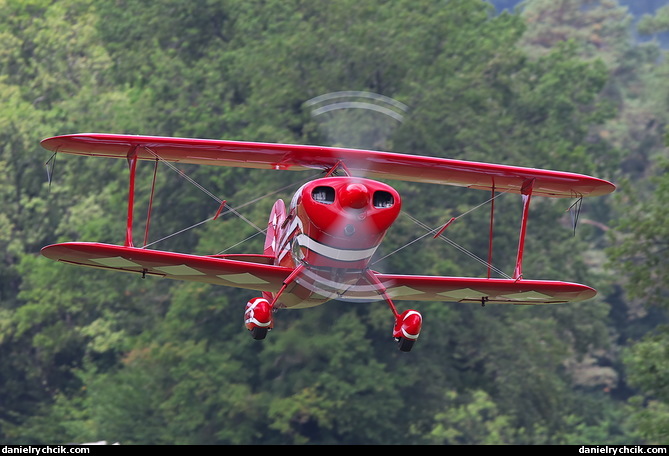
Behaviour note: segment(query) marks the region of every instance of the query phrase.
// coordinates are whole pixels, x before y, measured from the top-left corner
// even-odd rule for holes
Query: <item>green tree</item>
[[[638,32],[644,35],[653,35],[664,32],[669,31],[669,6],[664,6],[659,8],[654,15],[644,14],[637,25]]]
[[[632,208],[627,217],[621,219],[618,228],[617,242],[610,250],[610,257],[616,268],[625,279],[623,285],[628,299],[638,308],[652,312],[660,308],[660,321],[666,321],[667,299],[666,277],[669,272],[665,254],[667,234],[666,225],[669,214],[664,203],[669,193],[669,181],[664,174],[653,179],[655,190],[651,197],[638,201],[626,201]],[[639,388],[641,396],[634,400],[635,411],[634,420],[639,431],[646,441],[650,443],[661,444],[669,441],[664,415],[668,398],[664,382],[667,358],[664,347],[668,336],[666,325],[659,325],[627,349],[625,360],[630,383]],[[627,195],[636,195],[631,190]]]
[[[365,90],[395,97],[412,107],[403,124],[384,146],[402,152],[609,174],[619,156],[604,137],[592,138],[591,131],[613,114],[599,96],[609,71],[601,62],[584,60],[577,44],[565,43],[532,57],[519,44],[525,29],[522,15],[496,14],[484,1],[288,1],[166,2],[63,0],[56,2],[2,2],[1,89],[11,103],[0,119],[22,134],[7,134],[0,193],[12,196],[15,210],[0,209],[0,225],[13,231],[0,234],[0,245],[15,245],[2,280],[0,312],[3,405],[1,436],[15,443],[106,440],[124,443],[436,443],[451,438],[463,443],[562,443],[595,434],[613,436],[620,432],[616,405],[606,397],[591,401],[608,407],[583,407],[593,391],[576,382],[566,366],[607,345],[607,304],[600,300],[580,305],[533,308],[432,304],[420,306],[427,320],[416,351],[407,357],[395,350],[391,336],[392,316],[383,303],[366,305],[338,302],[301,312],[281,311],[267,341],[256,343],[243,331],[243,305],[251,295],[245,291],[77,269],[39,259],[38,246],[60,240],[119,242],[125,225],[126,163],[58,157],[52,191],[31,166],[43,135],[95,130],[263,141],[324,143],[303,102],[318,95],[339,90]],[[150,242],[211,217],[220,205],[181,178],[184,173],[263,228],[274,197],[289,198],[300,175],[189,166],[164,172],[160,165]],[[533,202],[525,268],[528,276],[599,282],[585,254],[601,255],[601,236],[588,224],[584,237],[575,237],[565,215],[566,202]],[[399,183],[408,212],[435,227],[487,200],[488,193]],[[482,266],[462,260],[437,240],[417,244],[379,265],[397,271],[428,274],[481,275]],[[258,233],[252,226],[227,216],[157,246],[205,254],[216,253]],[[519,202],[505,195],[497,201],[495,260],[506,270],[515,257],[519,217]],[[448,228],[448,236],[486,257],[488,212],[483,208]],[[404,216],[387,238],[386,254],[416,238],[417,228]],[[153,166],[143,163],[138,176],[142,190],[150,186]],[[587,213],[594,222],[608,222],[606,204]],[[261,251],[262,239],[258,236],[233,251]],[[137,209],[145,209],[150,193],[138,190]],[[356,130],[344,142],[363,136]],[[140,216],[135,233],[144,232]],[[261,194],[269,197],[245,206]]]

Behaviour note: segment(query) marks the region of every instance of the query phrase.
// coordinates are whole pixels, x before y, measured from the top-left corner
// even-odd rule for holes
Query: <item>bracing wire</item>
[[[373,263],[374,265],[420,240],[442,229],[441,227],[431,228],[427,225],[404,211],[401,212],[413,222],[427,231],[426,233],[412,240],[400,247],[380,258]],[[461,246],[452,240],[440,234],[437,237],[446,242],[450,245],[471,258],[489,268],[505,278],[511,279],[511,277],[498,268],[478,256],[472,252]],[[451,221],[456,220],[468,214],[508,192],[504,191],[499,193],[480,204],[453,218]]]
[[[472,252],[461,246],[452,240],[446,237],[443,234],[438,237],[450,245],[466,255],[471,258],[494,271],[500,275],[508,279],[511,279],[511,277],[498,268],[491,264],[487,261],[481,258]],[[407,214],[408,217],[417,224],[425,229],[430,229],[428,226],[411,216],[412,215]],[[428,234],[434,231],[435,230],[430,230]]]
[[[145,245],[141,248],[147,248],[151,246],[166,240],[183,233],[199,226],[214,219],[214,217],[209,217],[211,218],[206,219],[188,227],[173,233],[169,235]]]
[[[303,182],[296,182],[298,183],[293,183],[280,188],[242,204],[233,209],[232,207],[227,210],[235,214],[239,214],[237,210],[257,202],[263,199],[286,190],[291,187],[295,187]],[[214,220],[217,216],[212,216],[195,224],[183,229],[157,240],[147,244],[143,247],[145,248],[166,240],[180,234],[202,225],[210,221]],[[219,254],[229,250],[234,247],[260,234],[264,234],[267,230],[266,229],[257,231],[252,235],[246,239],[230,247],[219,253]],[[244,217],[240,217],[243,221],[247,219]],[[311,177],[306,180],[310,180],[314,177]]]
[[[255,232],[255,233],[240,241],[236,243],[217,253],[217,255],[220,255],[246,242],[260,234],[264,234],[261,232]]]
[[[180,170],[170,162],[165,160],[156,153],[146,146],[145,149],[162,161],[169,167],[180,175],[193,185],[204,193],[209,196],[220,204],[223,202],[223,201],[210,191]],[[258,231],[261,232],[264,231],[256,225],[234,209],[235,208],[228,207],[228,210],[236,215],[241,219]]]
[[[372,265],[374,265],[391,256],[397,253],[407,247],[432,234],[440,228],[430,229],[425,224],[421,225],[418,222],[418,225],[428,229],[428,232],[412,240],[382,257],[373,262]],[[402,214],[407,216],[416,223],[418,221],[403,211]]]
[[[226,212],[231,212],[255,229],[256,233],[244,240],[237,243],[221,252],[222,253],[231,249],[260,234],[264,234],[267,229],[260,229],[257,225],[241,214],[238,210],[266,198],[296,186],[304,182],[312,179],[319,175],[314,175],[302,181],[286,185],[280,188],[235,207],[235,208],[226,205]],[[145,147],[147,151],[193,185],[197,188],[220,204],[224,203],[220,198],[168,161],[149,148]],[[150,243],[145,244],[143,248],[149,247],[195,228],[215,219],[217,216],[213,216]]]
[[[265,198],[312,179],[318,175],[314,175],[303,181],[290,184],[256,198],[234,208],[226,205],[226,210],[236,215],[256,230],[257,232],[218,253],[221,254],[249,240],[258,235],[266,232],[266,229],[262,229],[238,212],[239,209],[259,201]],[[440,231],[440,227],[432,228],[404,211],[401,213],[405,215],[414,223],[426,230],[426,233],[412,240],[377,260],[372,264],[376,264],[409,246],[434,233]],[[159,160],[163,162],[174,171],[204,193],[222,205],[223,201],[210,191],[168,161],[164,159],[158,154],[146,146],[146,150]],[[471,258],[489,268],[502,276],[510,279],[511,277],[493,265],[441,234],[437,237]],[[217,218],[213,216],[162,238],[147,244],[142,248],[146,248],[202,225]],[[468,214],[492,201],[506,192],[501,192],[454,218],[456,220]]]
[[[572,222],[574,237],[576,234],[576,230],[579,218],[581,212],[582,204],[583,197],[581,195],[567,210],[570,214]]]
[[[48,183],[48,187],[49,191],[51,190],[51,186],[53,178],[55,171],[55,167],[58,149],[54,153],[45,164],[47,176]]]

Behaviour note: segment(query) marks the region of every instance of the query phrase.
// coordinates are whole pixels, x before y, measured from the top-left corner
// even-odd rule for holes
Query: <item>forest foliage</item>
[[[669,188],[666,126],[669,120],[669,63],[658,41],[635,42],[630,12],[613,0],[527,0],[516,10],[499,13],[487,2],[476,0],[335,0],[326,2],[293,0],[0,0],[0,265],[0,442],[40,444],[106,440],[126,444],[669,444],[668,292]],[[416,303],[425,317],[424,331],[411,354],[400,353],[391,341],[392,315],[383,303],[334,302],[304,311],[281,311],[267,340],[254,342],[243,328],[243,308],[252,293],[195,283],[165,281],[57,264],[38,255],[43,245],[72,240],[119,243],[123,241],[127,192],[127,165],[122,161],[49,155],[38,143],[49,135],[100,132],[349,146],[577,172],[612,180],[620,186],[614,196],[585,200],[576,232],[568,215],[569,202],[537,198],[532,207],[524,267],[526,277],[586,283],[600,290],[597,297],[584,303],[539,307]],[[230,216],[201,224],[215,213],[219,204],[200,189],[226,200],[255,225],[263,228],[275,198],[288,199],[309,174],[190,166],[158,170],[150,237],[156,248],[201,254],[261,252],[263,239],[250,224]],[[389,255],[424,233],[411,217],[433,227],[466,212],[449,230],[448,237],[481,257],[488,251],[488,210],[471,210],[490,198],[485,192],[430,185],[395,183],[404,200],[403,214],[388,235],[379,256]],[[451,247],[429,237],[381,260],[377,266],[388,272],[484,276],[485,268]],[[307,102],[322,94],[355,90],[389,97],[406,105],[402,123],[370,110],[343,110],[315,116]],[[519,200],[507,194],[496,201],[495,265],[504,271],[513,270],[520,212]],[[639,31],[651,35],[667,30],[668,6],[641,21]],[[139,166],[137,207],[148,205],[153,166]],[[139,215],[135,233],[145,232]]]

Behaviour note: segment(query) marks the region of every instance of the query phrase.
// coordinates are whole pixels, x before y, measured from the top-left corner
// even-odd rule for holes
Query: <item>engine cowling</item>
[[[397,218],[401,209],[401,199],[396,190],[386,184],[374,180],[346,177],[331,177],[310,182],[299,190],[291,205],[300,221],[300,231],[296,237],[293,247],[293,254],[295,262],[305,262],[315,266],[363,269],[384,237],[388,229]]]

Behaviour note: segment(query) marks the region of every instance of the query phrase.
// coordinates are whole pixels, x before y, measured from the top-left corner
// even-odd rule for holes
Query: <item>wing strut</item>
[[[522,278],[522,265],[527,225],[529,214],[529,210],[533,187],[534,183],[534,179],[532,179],[527,181],[523,184],[521,192],[523,203],[523,212],[522,216],[517,255],[516,265],[513,277],[514,279],[518,280]]]
[[[134,205],[135,183],[135,179],[137,163],[137,146],[133,146],[128,153],[127,157],[130,173],[129,181],[128,204],[127,222],[126,231],[126,236],[124,245],[127,247],[133,247],[133,237],[132,233]]]
[[[325,177],[329,177],[335,173],[337,172],[337,170],[341,168],[345,173],[348,177],[352,175],[349,170],[343,162],[343,161],[339,160],[335,165],[330,168],[325,176]]]
[[[372,270],[367,269],[363,272],[365,273],[365,278],[369,284],[373,286],[379,295],[385,300],[396,319],[399,318],[400,315],[394,303],[390,297],[387,293],[387,289]]]
[[[491,193],[490,223],[489,232],[489,248],[487,266],[487,276],[490,280],[491,276],[492,263],[493,245],[493,228],[494,216],[495,194],[495,190],[494,177],[493,181]]]
[[[147,216],[143,246],[146,247],[148,241],[150,222],[155,191],[156,180],[158,167],[158,159],[156,159],[154,165],[154,170],[151,191],[149,203],[147,212]]]
[[[290,284],[297,280],[297,279],[305,268],[305,264],[299,264],[283,282],[282,286],[278,292],[272,297],[271,293],[266,295],[273,298],[270,301],[272,310],[274,309],[278,302],[280,297],[286,289]]]

